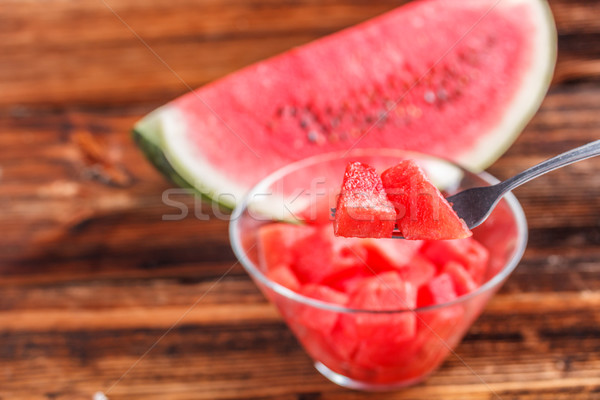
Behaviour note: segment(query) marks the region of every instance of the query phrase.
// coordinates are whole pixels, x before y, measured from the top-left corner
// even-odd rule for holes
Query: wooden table
[[[236,262],[227,239],[227,221],[199,221],[192,216],[180,221],[163,221],[160,216],[174,212],[161,201],[162,192],[171,187],[145,160],[130,139],[129,128],[144,114],[187,90],[181,79],[193,88],[245,65],[378,14],[401,3],[395,0],[202,0],[124,0],[64,1],[4,0],[0,5],[0,326],[0,399],[90,399],[99,390],[114,399],[493,399],[492,393],[454,357],[425,383],[398,393],[367,395],[338,388],[319,375],[281,320]],[[522,263],[458,347],[457,353],[502,399],[600,399],[600,189],[600,159],[593,159],[550,174],[516,191],[530,223],[530,243]],[[515,145],[488,170],[502,179],[558,152],[600,137],[600,1],[551,0],[559,30],[559,58],[554,83],[542,107]],[[181,197],[191,207],[197,206],[191,198]]]

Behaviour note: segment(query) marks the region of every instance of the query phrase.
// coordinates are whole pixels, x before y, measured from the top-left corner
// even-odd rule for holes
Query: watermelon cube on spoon
[[[412,160],[405,160],[383,172],[381,178],[388,198],[396,209],[398,227],[405,239],[424,239],[435,240],[458,239],[469,237],[473,234],[464,222],[453,210],[451,205],[427,177],[418,165]]]
[[[381,178],[374,168],[364,163],[354,162],[347,165],[343,180],[342,189],[337,204],[334,225],[334,233],[338,236],[370,238],[391,238],[396,222],[396,212],[387,197],[383,187]]]

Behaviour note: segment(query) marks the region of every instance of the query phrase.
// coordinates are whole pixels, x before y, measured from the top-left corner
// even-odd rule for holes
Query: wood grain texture
[[[555,172],[516,190],[530,223],[530,245],[520,265],[456,351],[470,369],[454,356],[427,382],[401,392],[366,395],[341,389],[320,376],[287,328],[237,263],[228,243],[226,219],[217,218],[220,212],[184,193],[173,195],[190,210],[185,218],[173,221],[180,211],[162,201],[164,192],[173,188],[146,161],[130,139],[129,129],[141,116],[181,93],[263,58],[374,16],[403,3],[395,0],[193,0],[121,1],[7,0],[0,3],[0,311],[0,400],[91,399],[96,391],[109,391],[109,400],[154,399],[356,400],[361,399],[494,399],[491,389],[502,399],[600,399],[600,181],[600,159],[592,159]],[[502,179],[557,153],[600,137],[600,2],[589,0],[552,0],[559,31],[559,59],[553,85],[539,112],[512,148],[488,170]],[[133,30],[161,57],[166,66],[134,35]],[[119,20],[107,5],[132,29]]]

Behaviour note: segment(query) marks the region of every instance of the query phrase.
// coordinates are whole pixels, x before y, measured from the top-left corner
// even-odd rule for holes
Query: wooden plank
[[[460,400],[485,399],[555,400],[600,398],[600,197],[599,158],[556,171],[517,190],[530,224],[530,242],[522,262],[471,329],[453,356],[426,383],[395,393],[367,394],[343,390],[319,376],[305,352],[235,259],[228,242],[226,218],[218,218],[220,211],[185,194],[173,195],[189,211],[185,219],[173,220],[179,210],[164,202],[163,193],[173,187],[149,165],[130,139],[129,129],[141,116],[187,89],[175,75],[151,54],[102,2],[8,0],[0,3],[0,132],[0,399],[91,399],[96,391],[108,391],[109,399],[201,399],[308,400],[407,399]],[[399,0],[354,1],[324,0],[157,0],[106,1],[193,88],[257,60],[372,17],[403,2]],[[559,58],[554,83],[540,111],[508,152],[488,170],[503,179],[546,158],[600,137],[600,41],[599,2],[582,0],[550,0],[559,28]]]
[[[230,286],[210,283],[209,288],[203,288],[190,295],[181,296],[177,303],[177,289],[156,293],[157,301],[153,302],[146,299],[136,300],[131,296],[124,299],[115,292],[115,286],[95,291],[86,291],[87,298],[82,302],[80,298],[69,293],[56,304],[60,290],[51,289],[27,308],[22,304],[17,304],[6,310],[0,310],[0,333],[31,332],[56,332],[145,329],[168,329],[176,325],[182,326],[239,325],[271,323],[281,320],[275,308],[258,295],[243,299]],[[536,321],[536,330],[554,331],[557,326],[563,331],[574,330],[564,335],[574,334],[577,330],[599,332],[600,313],[594,312],[600,307],[600,295],[590,290],[578,292],[505,294],[496,296],[486,308],[485,321],[509,317],[515,322],[507,323],[507,329],[535,329],[521,324],[523,320],[545,318],[548,322]],[[471,334],[476,336],[478,332],[498,333],[492,322],[473,327]],[[142,287],[132,286],[131,291],[136,294]],[[580,321],[581,315],[589,319],[585,324]],[[110,303],[107,295],[118,298]],[[520,315],[514,315],[515,308],[519,310]],[[223,300],[227,293],[231,300]],[[48,300],[51,304],[45,304],[42,300]],[[242,300],[250,302],[245,305]],[[151,293],[146,289],[143,293]]]

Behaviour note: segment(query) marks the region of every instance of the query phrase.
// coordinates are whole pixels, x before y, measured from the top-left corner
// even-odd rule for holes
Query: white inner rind
[[[214,165],[207,162],[200,152],[194,151],[195,147],[187,140],[187,132],[186,119],[179,110],[174,107],[167,105],[161,109],[158,120],[161,126],[162,138],[162,146],[165,156],[176,172],[199,191],[218,203],[233,208],[237,204],[241,202],[247,190],[229,179]]]
[[[229,179],[212,164],[208,163],[200,153],[194,152],[194,147],[188,141],[186,132],[185,119],[176,108],[166,105],[157,116],[163,133],[162,142],[165,155],[172,166],[185,180],[216,203],[232,208],[237,204],[241,203],[248,189],[237,185]],[[248,209],[255,219],[274,219],[284,221],[293,221],[297,220],[299,212],[309,205],[308,200],[294,196],[286,197],[286,195],[276,188],[265,188],[264,193],[258,193],[255,199],[250,199]]]

